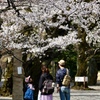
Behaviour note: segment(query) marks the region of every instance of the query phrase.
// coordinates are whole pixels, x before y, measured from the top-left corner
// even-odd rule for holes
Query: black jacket
[[[50,79],[53,80],[53,78],[51,74],[47,73],[43,73],[40,77],[39,84],[39,90],[41,91],[43,87],[43,83],[46,79]]]

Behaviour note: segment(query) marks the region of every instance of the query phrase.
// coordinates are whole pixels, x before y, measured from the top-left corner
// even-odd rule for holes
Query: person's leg
[[[65,87],[63,86],[61,86],[60,91],[60,100],[65,100]]]
[[[70,100],[70,88],[67,88],[66,86],[65,92],[65,96],[66,100]]]
[[[68,87],[67,99],[68,100],[70,100],[70,89]]]

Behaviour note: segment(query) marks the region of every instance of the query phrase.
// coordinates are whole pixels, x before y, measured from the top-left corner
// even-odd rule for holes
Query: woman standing
[[[43,65],[41,69],[42,71],[42,73],[40,77],[39,84],[39,89],[41,92],[40,100],[53,100],[53,98],[52,93],[45,93],[47,94],[42,93],[42,92],[44,85],[45,84],[43,84],[46,79],[54,80],[53,79],[53,78],[49,72],[49,71],[46,65]]]

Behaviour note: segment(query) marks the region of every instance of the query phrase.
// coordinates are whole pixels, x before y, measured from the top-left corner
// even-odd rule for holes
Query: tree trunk
[[[88,79],[88,84],[91,85],[96,85],[97,81],[97,76],[98,72],[96,60],[95,59],[97,58],[91,58],[88,65],[88,71],[87,69]]]
[[[22,61],[21,63],[22,59],[22,51],[17,49],[14,49],[14,54],[15,58],[14,56],[14,62],[13,75],[13,96],[12,94],[13,100],[23,100],[23,78],[24,74],[22,69],[22,74],[20,72],[18,75],[18,67],[21,67],[22,68]]]
[[[87,76],[87,72],[86,71],[87,70],[87,62],[85,61],[86,59],[84,59],[84,54],[78,55],[78,58],[77,58],[77,73],[76,76],[78,76],[78,77],[84,77]],[[84,83],[84,82],[76,82],[76,86],[79,86],[79,87],[81,86],[81,87],[87,87],[87,83],[86,82]],[[81,58],[81,57],[83,57]],[[83,58],[83,59],[82,58]]]
[[[89,48],[88,44],[86,42],[86,35],[85,31],[81,28],[79,26],[78,30],[79,34],[78,32],[78,37],[81,38],[82,42],[80,42],[77,46],[77,71],[76,76],[81,77],[87,76],[87,59],[86,61],[87,57],[85,53]],[[87,87],[87,83],[84,84],[84,82],[78,82],[77,81],[76,86],[83,87]]]

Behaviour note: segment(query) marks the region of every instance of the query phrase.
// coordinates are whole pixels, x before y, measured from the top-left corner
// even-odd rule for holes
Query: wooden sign
[[[75,82],[88,82],[88,77],[84,76],[80,77],[82,76],[79,77],[78,75],[76,78],[75,76]]]

